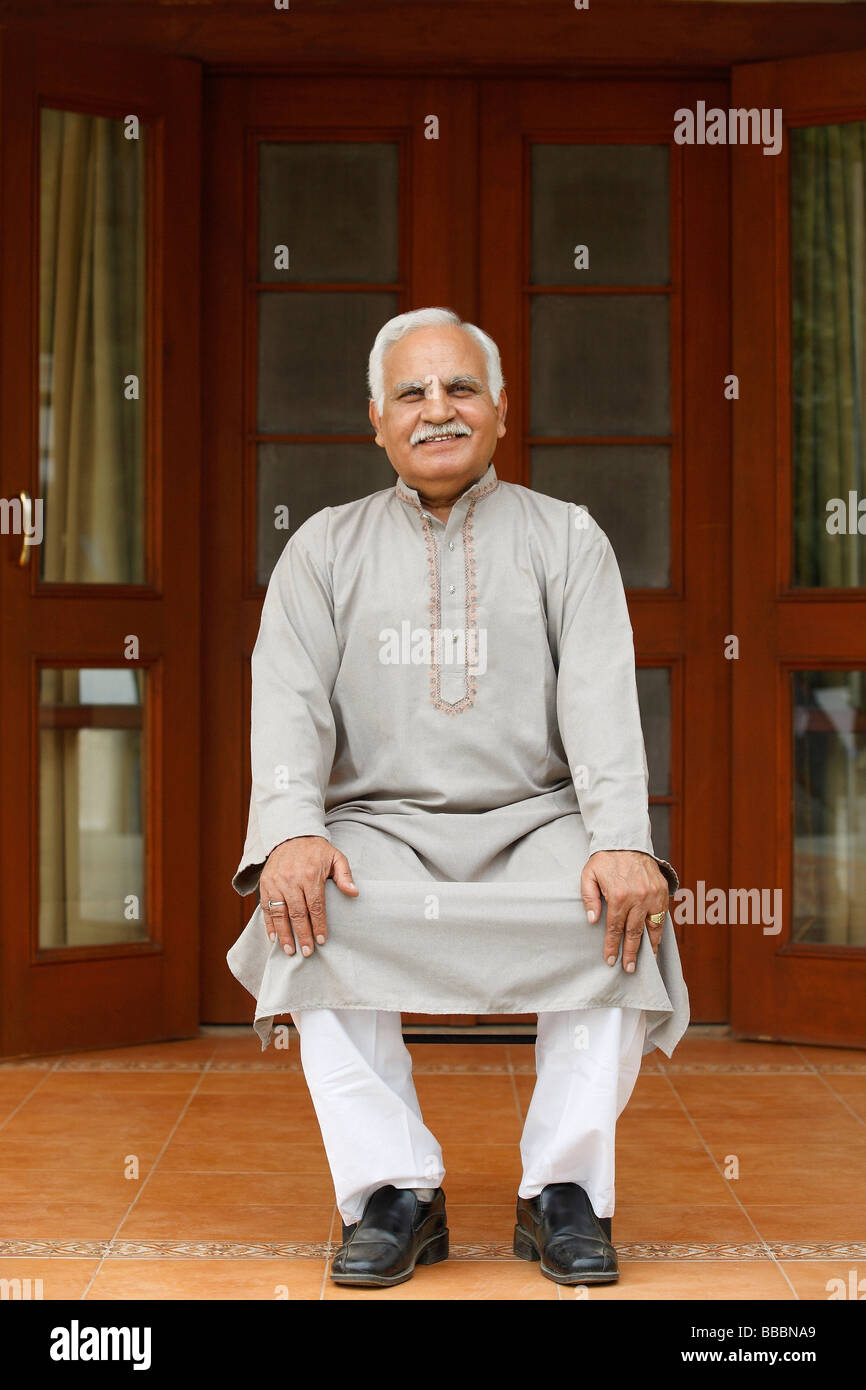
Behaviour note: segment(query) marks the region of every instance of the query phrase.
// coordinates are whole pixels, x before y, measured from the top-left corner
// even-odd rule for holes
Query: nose
[[[442,423],[452,417],[454,413],[453,406],[449,400],[448,395],[439,378],[434,374],[424,379],[426,383],[425,399],[421,418],[434,423]]]

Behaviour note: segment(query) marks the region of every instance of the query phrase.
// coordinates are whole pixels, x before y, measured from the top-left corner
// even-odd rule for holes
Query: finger
[[[324,878],[320,876],[305,881],[304,888],[308,916],[311,923],[313,933],[318,944],[324,945],[327,937],[327,927],[325,905]]]
[[[587,914],[588,920],[593,923],[599,920],[602,906],[601,892],[595,875],[591,868],[585,867],[581,879],[581,895]]]
[[[289,900],[289,915],[291,926],[295,941],[303,956],[308,957],[313,951],[313,935],[308,913],[306,898],[302,889],[298,884]]]
[[[336,850],[332,862],[330,875],[342,892],[349,894],[357,894],[359,891],[353,880],[349,862],[345,855]]]
[[[609,965],[615,965],[619,954],[620,944],[627,918],[626,901],[618,896],[612,896],[607,899],[606,930],[603,951],[604,958]]]
[[[644,929],[646,911],[645,906],[639,905],[629,910],[625,928],[622,959],[623,969],[628,973],[633,973],[636,968],[637,955]]]
[[[272,943],[276,940],[278,932],[277,927],[277,919],[281,913],[285,914],[286,910],[285,906],[276,905],[273,909],[268,906],[268,902],[280,903],[282,896],[277,888],[266,888],[262,885],[260,903],[265,921],[267,936]]]
[[[295,948],[294,938],[292,933],[286,892],[279,888],[272,896],[272,901],[280,900],[280,905],[270,908],[270,914],[277,938],[282,949],[289,954],[294,954]]]
[[[267,898],[259,900],[265,922],[266,930],[269,939],[272,943],[276,940],[276,935],[270,909],[267,906]]]
[[[646,927],[648,932],[654,955],[658,955],[663,929],[663,924],[658,925],[647,922]]]

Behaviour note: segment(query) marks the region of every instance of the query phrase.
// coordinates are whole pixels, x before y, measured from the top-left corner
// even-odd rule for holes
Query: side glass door
[[[197,1023],[193,985],[196,956],[198,565],[197,281],[198,207],[188,196],[197,174],[199,73],[196,64],[2,35],[4,206],[19,210],[3,224],[3,403],[2,721],[5,732],[2,779],[4,1050],[34,1052],[140,1041],[194,1031]]]
[[[853,1046],[866,1046],[866,461],[866,53],[748,66],[735,71],[732,105],[782,115],[782,152],[766,158],[759,144],[746,144],[731,152],[734,183],[734,358],[743,390],[737,413],[735,474],[734,627],[743,644],[734,675],[734,823],[733,880],[742,897],[761,898],[761,924],[736,927],[731,1021],[742,1034]]]

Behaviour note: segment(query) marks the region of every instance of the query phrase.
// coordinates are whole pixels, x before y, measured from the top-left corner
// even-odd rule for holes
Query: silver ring
[[[282,900],[276,900],[274,901],[269,901],[266,905],[269,910],[275,907],[285,907],[288,905]]]

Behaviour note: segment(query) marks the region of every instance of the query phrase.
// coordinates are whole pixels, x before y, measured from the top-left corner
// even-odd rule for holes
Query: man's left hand
[[[581,877],[581,895],[590,922],[598,921],[604,896],[607,906],[606,930],[603,950],[604,958],[610,966],[616,965],[622,941],[622,966],[629,974],[635,970],[637,954],[644,928],[648,931],[653,951],[657,955],[665,922],[656,925],[646,920],[649,915],[668,911],[669,884],[651,854],[627,850],[596,851],[588,860]]]

